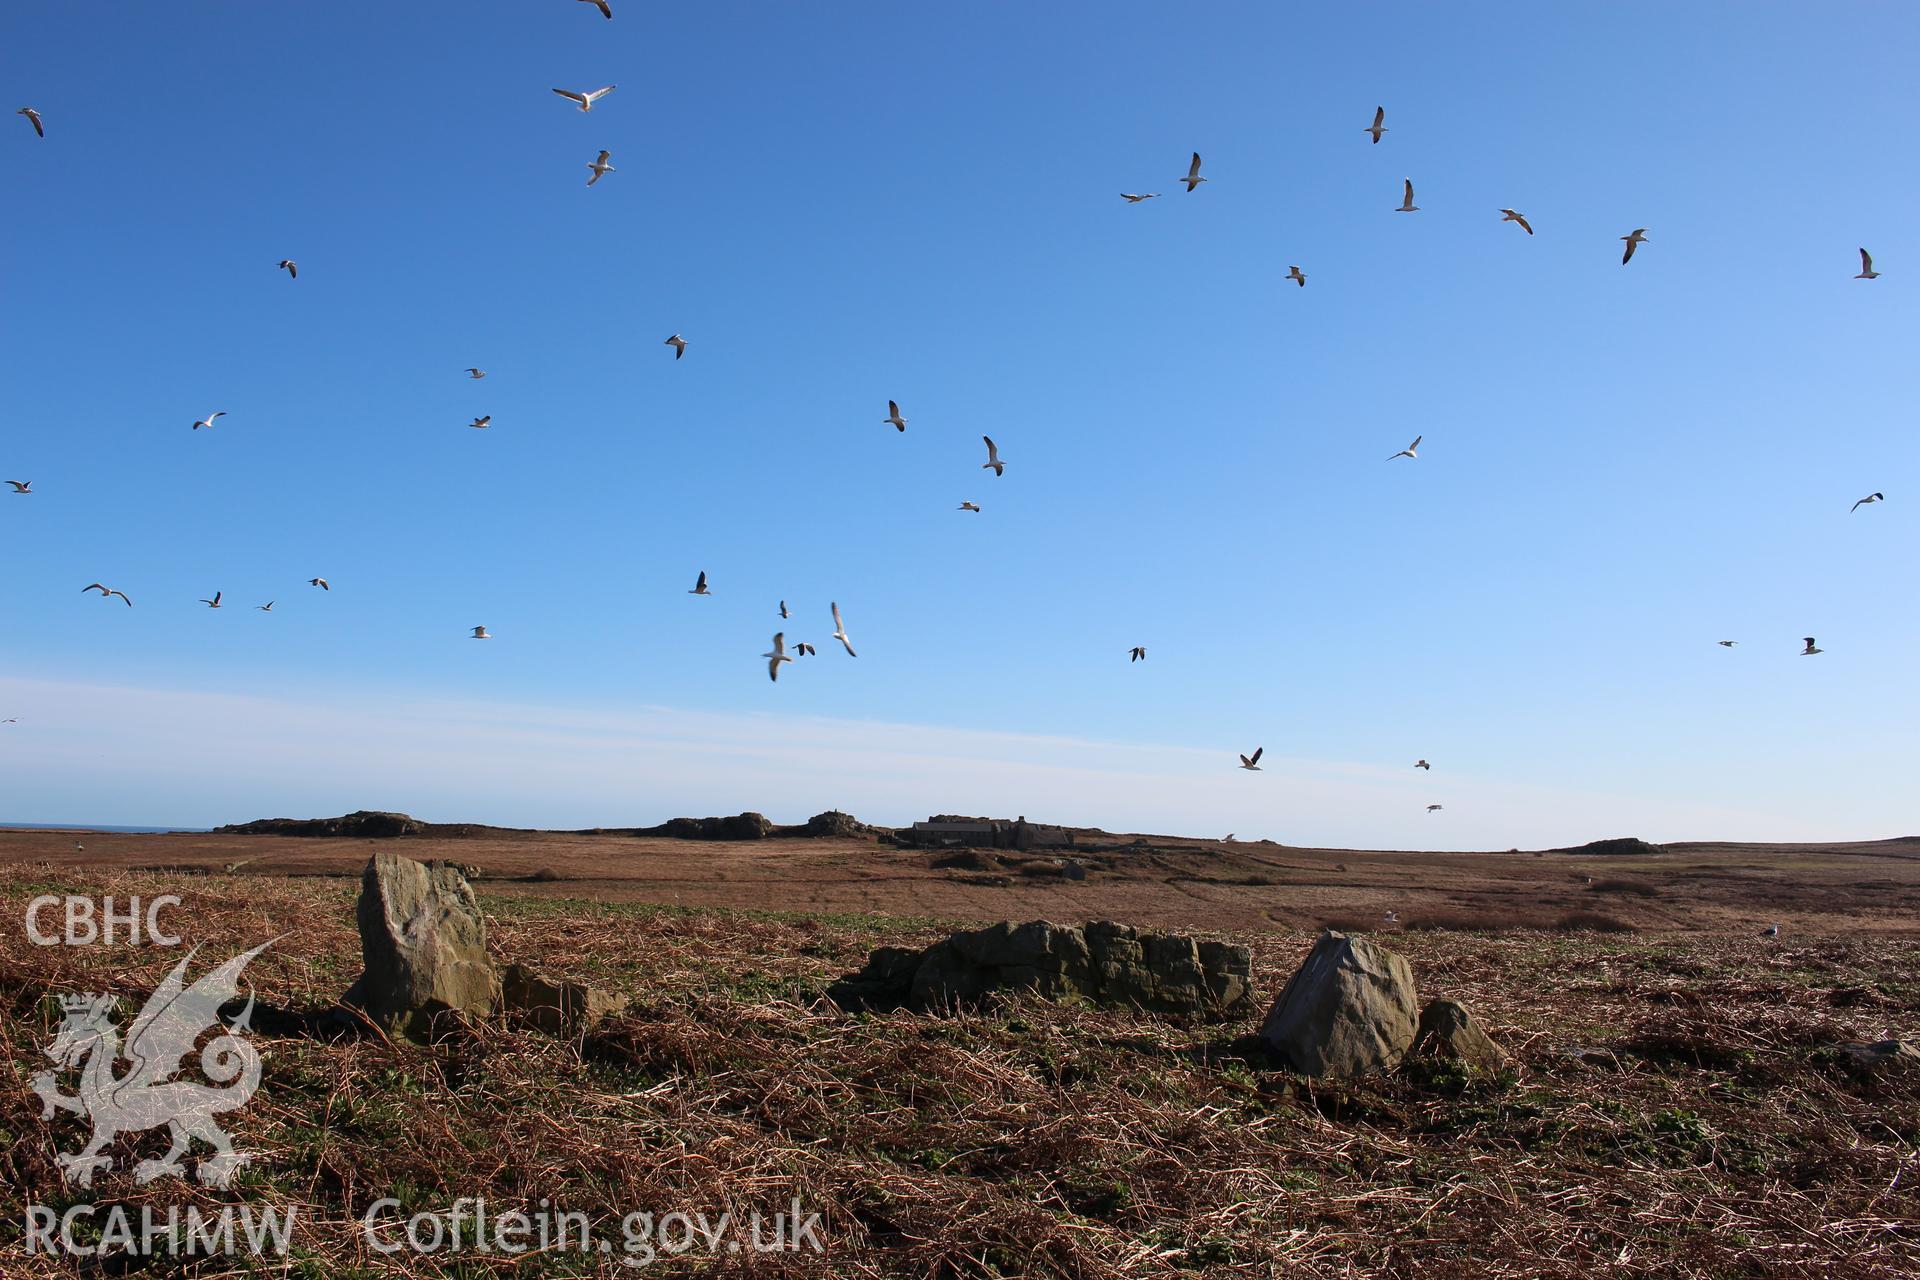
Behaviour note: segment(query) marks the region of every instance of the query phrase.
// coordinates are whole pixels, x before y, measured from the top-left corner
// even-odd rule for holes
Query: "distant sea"
[[[211,828],[180,827],[174,826],[113,825],[82,823],[34,823],[0,822],[0,830],[70,830],[106,833],[137,834],[160,834],[176,832],[191,833],[209,832]]]

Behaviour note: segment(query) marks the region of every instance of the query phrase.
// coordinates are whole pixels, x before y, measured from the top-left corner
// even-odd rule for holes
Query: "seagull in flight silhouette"
[[[1242,753],[1239,757],[1241,768],[1251,771],[1260,771],[1259,761],[1265,749],[1261,746],[1250,757]]]
[[[1501,221],[1517,223],[1530,237],[1534,232],[1525,216],[1510,208],[1504,208],[1499,211],[1503,216]]]
[[[1394,211],[1407,212],[1419,211],[1419,206],[1414,204],[1414,189],[1410,178],[1405,178],[1404,183],[1403,203]]]
[[[599,152],[596,160],[587,164],[592,173],[586,185],[592,186],[606,173],[616,171],[615,167],[608,163],[610,151],[604,149]]]
[[[1647,241],[1645,234],[1645,228],[1634,229],[1628,236],[1619,237],[1625,242],[1626,247],[1621,261],[1623,265],[1630,261],[1638,245]]]
[[[1158,198],[1159,193],[1149,193],[1141,194],[1121,193],[1121,198],[1132,204],[1136,204],[1154,198]]]
[[[1290,265],[1287,277],[1303,289],[1306,283],[1306,276],[1298,265]]]
[[[1194,152],[1192,157],[1188,174],[1180,181],[1184,182],[1188,193],[1190,193],[1201,183],[1208,182],[1207,178],[1200,176],[1202,161],[1199,152]]]
[[[309,585],[320,587],[321,589],[330,591],[330,586],[327,579],[316,577],[309,580]]]
[[[663,345],[669,345],[675,347],[677,360],[684,356],[688,343],[678,332],[663,341]]]
[[[218,418],[226,415],[224,411],[209,414],[206,418],[197,420],[193,424],[193,429],[197,430],[203,427],[211,429]]]
[[[898,431],[904,433],[908,421],[901,414],[897,402],[888,400],[889,415],[882,422],[895,426]]]
[[[695,589],[691,589],[688,593],[704,596],[709,596],[708,579],[705,570],[699,572]]]
[[[38,136],[44,138],[45,134],[42,119],[38,111],[31,107],[23,107],[15,113],[27,118]]]
[[[1416,436],[1415,440],[1405,449],[1391,456],[1386,460],[1394,460],[1402,456],[1417,460],[1417,449],[1424,436]]]
[[[217,609],[222,607],[222,592],[216,591],[215,596],[211,599],[202,598],[200,602],[212,608]]]
[[[103,599],[115,596],[120,597],[127,606],[131,608],[131,600],[122,592],[107,587],[99,583],[95,583],[83,588],[83,593],[97,590],[102,593]]]
[[[1857,501],[1850,510],[1856,510],[1861,505],[1865,505],[1870,504],[1884,500],[1884,495],[1879,492],[1875,492]]]
[[[1865,248],[1861,247],[1859,251],[1862,269],[1854,278],[1869,280],[1878,278],[1879,273],[1873,269],[1871,256]]]
[[[555,88],[553,92],[577,104],[581,112],[590,112],[594,104],[613,90],[615,86],[610,85],[584,93]]]
[[[1130,649],[1130,662],[1135,662],[1143,659],[1147,656],[1146,649],[1142,646],[1135,646]]]
[[[840,641],[850,656],[857,656],[848,636],[837,602],[830,602],[835,628],[832,638]]]
[[[1377,145],[1382,134],[1390,130],[1384,125],[1384,106],[1377,106],[1372,125],[1362,131],[1372,134],[1372,143]]]
[[[996,446],[990,437],[982,436],[988,451],[988,461],[982,464],[982,469],[992,469],[997,476],[1002,476],[1004,472],[1004,464],[999,457]]]
[[[11,486],[16,494],[31,494],[31,481],[25,482],[10,480],[4,482]]]
[[[1814,636],[1804,637],[1805,646],[1800,656],[1811,656],[1824,652],[1816,645]]]
[[[786,652],[783,632],[776,632],[773,638],[773,649],[761,656],[769,659],[768,667],[770,680],[777,681],[780,664],[794,661]]]

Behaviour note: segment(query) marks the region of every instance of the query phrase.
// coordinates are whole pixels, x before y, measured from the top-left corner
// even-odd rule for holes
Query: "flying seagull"
[[[1413,459],[1417,459],[1417,449],[1424,435],[1416,437],[1414,441],[1405,449],[1391,456],[1386,460],[1393,460],[1403,456]]]
[[[207,605],[211,608],[217,609],[222,607],[222,592],[216,590],[216,595],[211,599],[206,599],[202,598],[200,602]]]
[[[691,589],[688,593],[705,596],[711,594],[708,588],[708,579],[704,570],[699,573],[695,589]]]
[[[1736,646],[1738,642],[1734,640],[1721,640],[1716,642],[1719,646],[1724,647],[1731,648]]]
[[[11,486],[16,494],[30,494],[32,481],[25,482],[10,480],[4,482]]]
[[[283,259],[277,264],[278,268],[288,271],[290,279],[297,279],[297,263],[291,259]]]
[[[1244,754],[1239,755],[1240,768],[1251,771],[1260,771],[1258,762],[1263,754],[1264,748],[1258,748],[1250,757]]]
[[[1865,248],[1861,247],[1859,251],[1861,261],[1862,271],[1853,278],[1870,280],[1878,278],[1879,273],[1873,269],[1871,256]]]
[[[1824,651],[1816,646],[1814,637],[1809,636],[1804,638],[1805,646],[1800,656],[1811,656]]]
[[[850,656],[857,656],[848,638],[842,617],[836,602],[830,602],[835,625],[833,637],[841,642]]]
[[[786,601],[782,600],[779,603],[779,616],[784,620],[790,618],[790,614]]]
[[[609,2],[609,0],[583,0],[583,2],[594,4],[602,13],[604,17],[610,20],[613,16]]]
[[[256,606],[256,610],[264,612],[271,612],[275,602],[270,600],[267,604],[260,606]]]
[[[122,592],[111,589],[99,583],[95,583],[83,588],[83,593],[91,591],[100,591],[104,599],[115,596],[120,597],[127,606],[131,608],[131,600]]]
[[[1290,265],[1287,278],[1293,281],[1300,287],[1304,288],[1306,281],[1306,275],[1302,271],[1300,267],[1296,265]]]
[[[483,624],[479,626],[474,626],[471,630],[471,638],[480,639],[489,639],[493,638]]]
[[[1196,151],[1192,156],[1189,171],[1185,178],[1181,179],[1186,185],[1189,194],[1200,184],[1209,180],[1204,177],[1200,176],[1202,162],[1200,154]]]
[[[15,113],[27,118],[39,137],[44,138],[44,129],[41,117],[37,110],[31,107],[22,107]]]
[[[587,183],[588,187],[594,185],[605,173],[615,171],[615,167],[609,164],[610,151],[604,149],[599,152],[596,160],[587,164],[591,171],[591,175]]]
[[[491,414],[474,418],[470,426],[475,429],[486,429],[490,427],[491,419]]]
[[[1146,657],[1146,649],[1142,646],[1135,646],[1130,649],[1130,662],[1139,661]]]
[[[1884,495],[1879,492],[1875,492],[1857,501],[1850,510],[1856,510],[1861,505],[1870,504],[1884,500]]]
[[[977,503],[970,501],[963,501],[957,509],[963,511],[967,511],[978,513],[982,510]]]
[[[1630,261],[1638,244],[1646,242],[1645,228],[1634,229],[1630,235],[1619,237],[1627,244],[1622,259],[1623,265]]]
[[[1233,843],[1236,837],[1235,834],[1230,832],[1222,838],[1222,843]]]
[[[1389,131],[1384,124],[1384,106],[1377,106],[1372,125],[1362,131],[1369,132],[1372,136],[1372,143],[1377,145],[1383,133]]]
[[[226,416],[225,411],[211,413],[204,419],[196,420],[193,424],[193,429],[197,430],[203,427],[211,429],[218,418],[222,416]]]
[[[465,370],[469,375],[471,381],[481,379],[487,376],[485,371],[475,367],[470,367]]]
[[[1442,810],[1444,806],[1440,804],[1431,804],[1426,807],[1426,811],[1430,813]]]
[[[611,85],[586,93],[582,93],[556,88],[552,92],[578,104],[581,112],[590,112],[594,103],[612,91],[616,87]]]
[[[1429,762],[1424,759],[1418,759],[1416,763],[1415,767],[1430,771],[1431,767]]]
[[[904,433],[908,420],[901,416],[897,402],[888,400],[889,415],[882,422],[895,426],[898,431]]]
[[[1403,203],[1395,211],[1408,212],[1419,211],[1419,206],[1414,204],[1414,189],[1410,178],[1405,178],[1404,183],[1404,192]]]
[[[773,638],[773,649],[761,656],[769,659],[768,667],[770,680],[777,681],[778,672],[781,663],[792,662],[793,658],[786,653],[783,632],[776,632]]]
[[[1000,459],[997,452],[997,448],[990,437],[982,436],[988,451],[988,461],[982,464],[982,469],[991,469],[995,471],[996,476],[1002,476],[1004,472],[1004,464]]]
[[[1516,223],[1530,236],[1534,234],[1532,229],[1526,217],[1522,214],[1510,208],[1504,208],[1499,211],[1502,215],[1502,221]]]
[[[800,656],[817,656],[817,649],[812,644],[805,642],[796,642],[796,653]]]
[[[1136,204],[1154,198],[1158,198],[1160,193],[1147,193],[1143,194],[1121,193],[1121,197],[1129,203]]]
[[[677,360],[683,357],[688,343],[678,332],[664,340],[663,344],[675,347]]]
[[[309,580],[309,585],[320,587],[321,589],[330,591],[330,586],[327,579],[316,577]]]

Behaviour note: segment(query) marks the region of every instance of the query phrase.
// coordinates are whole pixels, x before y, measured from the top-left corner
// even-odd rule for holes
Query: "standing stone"
[[[430,1038],[437,1022],[450,1016],[486,1017],[497,1002],[498,982],[486,952],[485,924],[470,884],[455,866],[443,862],[428,864],[383,851],[374,855],[364,870],[357,914],[365,970],[344,998],[388,1032],[416,1039]]]
[[[1403,957],[1367,939],[1328,930],[1321,935],[1301,968],[1294,974],[1270,1011],[1259,1038],[1298,1071],[1311,1076],[1351,1076],[1395,1068],[1415,1039],[1417,1006],[1412,969]]]
[[[1463,1005],[1451,1000],[1437,999],[1430,1002],[1421,1013],[1412,1052],[1459,1061],[1484,1070],[1496,1071],[1506,1064],[1507,1055]]]

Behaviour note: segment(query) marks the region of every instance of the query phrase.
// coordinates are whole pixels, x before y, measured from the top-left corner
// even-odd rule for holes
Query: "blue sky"
[[[952,808],[1344,844],[1485,848],[1611,835],[1872,837],[1915,829],[1907,770],[1920,694],[1914,654],[1915,177],[1900,148],[1920,121],[1910,82],[1920,13],[1888,5],[1374,6],[1170,5],[692,5],[466,2],[10,8],[0,19],[0,83],[47,122],[2,130],[0,476],[34,481],[31,498],[1,496],[0,731],[0,817],[201,823],[372,806],[456,819],[578,826],[755,807],[786,820],[834,805],[886,821]],[[783,597],[820,653],[767,682],[762,661]],[[828,600],[842,603],[860,658],[830,648]],[[619,86],[586,116],[549,89]],[[1211,181],[1189,196],[1174,181],[1198,148]],[[664,767],[693,732],[712,767]],[[585,163],[604,147],[618,170],[589,191]],[[127,590],[135,609],[79,593],[94,580]],[[1007,475],[981,471],[983,432],[1001,444]],[[1618,236],[1643,225],[1650,242],[1623,268]],[[1361,130],[1381,103],[1391,130],[1376,148]],[[879,422],[893,397],[912,421],[904,436]],[[1393,213],[1408,175],[1423,211]],[[1855,282],[1861,244],[1885,276]],[[1231,768],[1264,744],[1265,773]],[[1422,434],[1419,461],[1384,459]]]

